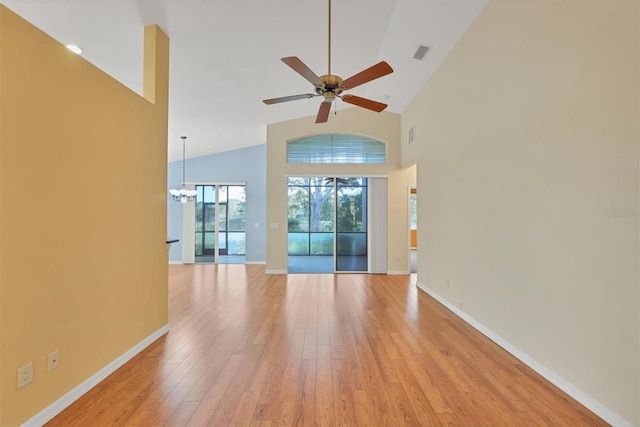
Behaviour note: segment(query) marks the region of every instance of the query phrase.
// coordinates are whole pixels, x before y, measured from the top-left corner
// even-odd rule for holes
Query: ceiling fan
[[[316,119],[316,123],[322,123],[327,122],[332,103],[336,98],[340,98],[345,102],[377,112],[383,111],[387,106],[386,104],[349,94],[343,94],[343,91],[351,89],[391,73],[394,71],[387,62],[382,61],[344,80],[338,76],[331,74],[331,0],[328,0],[328,71],[327,75],[318,76],[297,57],[293,56],[282,58],[282,61],[315,86],[315,93],[302,94],[262,100],[267,105],[321,96],[324,98],[320,106]]]

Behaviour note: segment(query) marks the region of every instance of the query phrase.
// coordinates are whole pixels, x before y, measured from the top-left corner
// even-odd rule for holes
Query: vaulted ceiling
[[[265,143],[267,124],[316,114],[321,98],[306,99],[268,106],[262,103],[262,99],[312,92],[312,85],[283,63],[279,58],[296,55],[318,75],[326,74],[328,65],[328,0],[0,0],[5,5],[62,43],[74,43],[83,49],[82,56],[136,92],[142,93],[143,26],[157,23],[171,38],[169,136],[168,147],[169,161],[181,159],[181,135],[187,135],[187,158]],[[353,89],[349,93],[389,104],[387,111],[401,113],[446,56],[484,6],[487,0],[332,0],[332,73],[346,78],[382,60],[386,61],[394,68],[394,73]],[[421,43],[432,48],[422,62],[412,58]],[[339,101],[336,111],[352,106]]]

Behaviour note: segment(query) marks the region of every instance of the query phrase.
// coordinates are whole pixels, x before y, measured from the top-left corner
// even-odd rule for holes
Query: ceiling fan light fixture
[[[336,94],[332,92],[327,92],[323,94],[324,98],[323,102],[328,103],[332,103],[335,98],[336,98]]]

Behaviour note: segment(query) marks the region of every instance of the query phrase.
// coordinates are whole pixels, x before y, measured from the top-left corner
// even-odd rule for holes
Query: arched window
[[[347,134],[324,134],[301,138],[287,143],[287,163],[338,164],[386,164],[386,144],[363,136]]]

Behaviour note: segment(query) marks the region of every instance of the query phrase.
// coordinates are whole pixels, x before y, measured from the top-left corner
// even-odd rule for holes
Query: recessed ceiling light
[[[78,55],[82,53],[82,51],[78,46],[71,44],[67,44],[66,46],[69,50]]]

